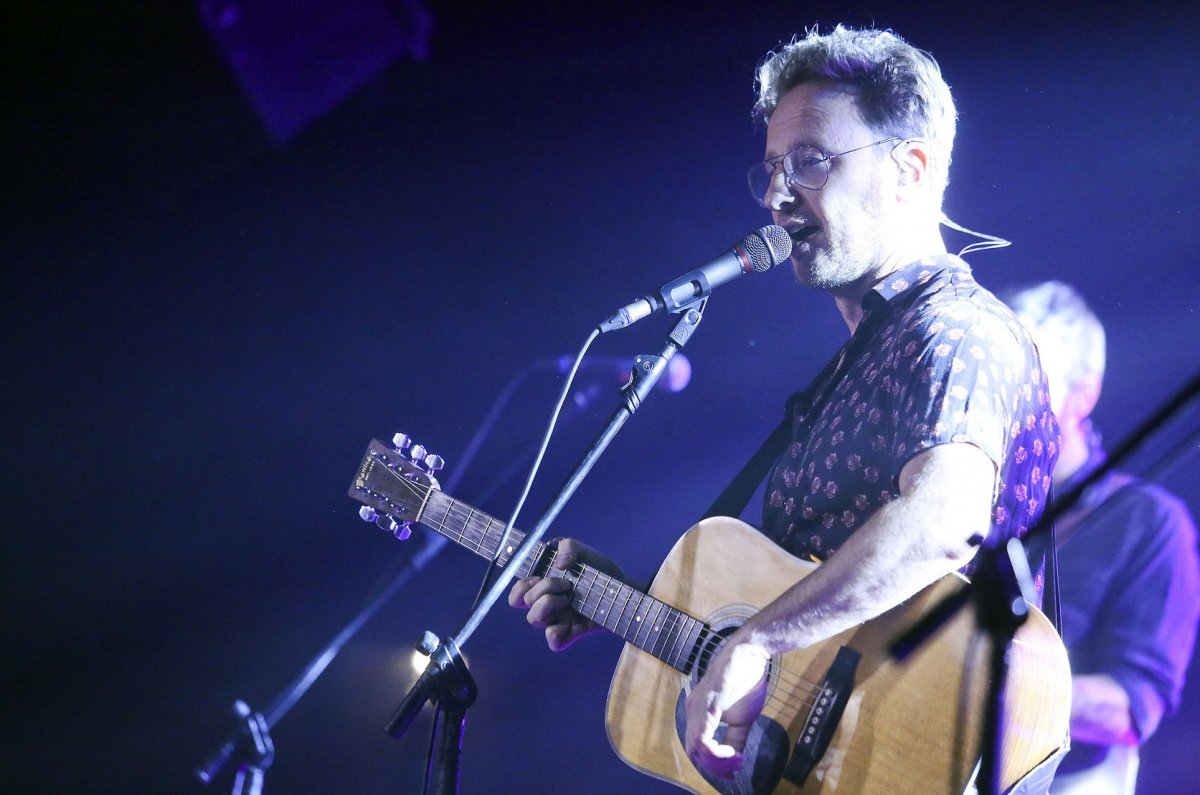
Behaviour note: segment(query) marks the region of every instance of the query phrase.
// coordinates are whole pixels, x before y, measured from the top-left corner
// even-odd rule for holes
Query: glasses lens
[[[751,194],[755,202],[761,206],[767,206],[766,198],[771,185],[772,178],[776,171],[776,163],[763,161],[754,164],[748,171],[748,183]]]
[[[829,160],[820,149],[809,146],[805,146],[788,153],[784,161],[784,167],[790,184],[813,190],[818,190],[823,187],[827,181],[829,172]]]
[[[801,188],[818,190],[825,186],[829,173],[829,160],[820,149],[806,145],[788,153],[783,158],[769,161],[762,161],[752,166],[748,173],[749,186],[753,199],[761,206],[770,206],[769,195],[773,190]],[[786,186],[777,183],[778,175],[782,171],[786,176]]]

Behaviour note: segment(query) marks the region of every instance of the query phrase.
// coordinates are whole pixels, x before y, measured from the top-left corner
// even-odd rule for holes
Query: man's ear
[[[898,167],[898,186],[900,194],[903,198],[911,198],[924,188],[928,180],[930,155],[928,144],[922,139],[908,139],[899,143],[893,148],[891,155]]]

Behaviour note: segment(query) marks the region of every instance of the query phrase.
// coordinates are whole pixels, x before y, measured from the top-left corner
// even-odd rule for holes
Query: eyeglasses
[[[832,159],[885,143],[903,140],[899,137],[893,136],[837,154],[827,155],[818,147],[809,145],[801,146],[777,157],[755,163],[748,171],[748,184],[754,200],[761,206],[767,207],[766,199],[772,187],[777,172],[781,165],[788,188],[798,187],[812,190],[821,190],[829,179]]]

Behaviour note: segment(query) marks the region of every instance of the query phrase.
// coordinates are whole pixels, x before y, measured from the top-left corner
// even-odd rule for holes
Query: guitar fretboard
[[[562,577],[573,582],[571,604],[576,611],[641,649],[683,672],[689,672],[695,664],[699,650],[715,636],[704,623],[591,566],[580,564],[565,571],[550,567],[554,552],[539,542],[517,570],[522,578],[532,575]],[[505,524],[435,489],[430,494],[416,520],[456,543],[489,560],[496,559],[499,565],[505,565],[525,538],[524,533],[514,528],[501,551],[499,546]]]

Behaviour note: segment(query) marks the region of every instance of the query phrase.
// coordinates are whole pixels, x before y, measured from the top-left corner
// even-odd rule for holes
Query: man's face
[[[775,222],[791,231],[810,225],[820,226],[817,232],[793,247],[793,269],[800,283],[820,289],[838,290],[875,273],[889,258],[893,237],[889,232],[893,204],[887,200],[889,185],[895,187],[898,175],[896,163],[887,155],[889,148],[886,144],[832,159],[828,182],[819,191],[787,186],[779,172],[765,201]],[[863,123],[849,93],[836,87],[811,83],[798,86],[784,95],[772,115],[767,131],[766,158],[776,158],[802,145],[816,146],[828,156],[865,146],[884,137]]]

